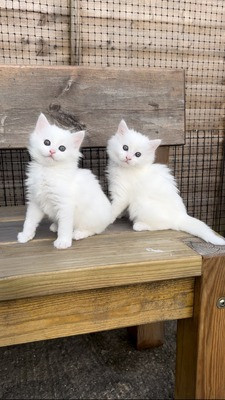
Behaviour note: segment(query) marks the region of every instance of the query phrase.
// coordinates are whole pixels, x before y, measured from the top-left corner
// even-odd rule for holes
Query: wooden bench
[[[225,358],[224,354],[225,320],[223,301],[225,294],[225,254],[223,250],[206,244],[182,232],[169,231],[147,232],[134,232],[128,220],[117,221],[102,234],[76,242],[67,250],[56,250],[52,245],[55,235],[49,231],[47,220],[42,223],[34,240],[24,245],[17,243],[16,237],[22,226],[25,213],[24,206],[0,208],[0,345],[3,346],[122,327],[137,326],[148,327],[148,332],[156,333],[161,321],[178,319],[177,344],[176,398],[188,398],[217,399],[225,397]],[[1,124],[0,143],[2,148],[26,147],[29,134],[33,128],[40,111],[51,116],[58,122],[68,127],[83,128],[87,130],[85,146],[104,146],[122,117],[133,127],[155,138],[163,138],[164,147],[159,150],[158,158],[166,162],[168,158],[168,145],[184,143],[184,71],[167,71],[147,69],[105,69],[74,67],[0,67],[0,84]]]

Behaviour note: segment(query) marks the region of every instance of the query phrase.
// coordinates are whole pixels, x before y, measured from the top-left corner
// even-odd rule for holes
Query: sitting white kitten
[[[112,211],[114,219],[118,217],[126,208],[128,208],[130,219],[134,222],[133,229],[137,231],[148,230],[162,230],[166,229],[181,230],[190,233],[216,245],[225,245],[225,241],[222,237],[218,236],[204,223],[197,219],[187,215],[186,209],[177,189],[175,180],[167,166],[159,164],[153,164],[155,156],[155,152],[162,140],[150,140],[145,136],[135,131],[128,128],[124,120],[122,120],[119,125],[117,133],[109,139],[107,150],[109,157],[108,175],[109,183],[109,188],[112,200]]]
[[[84,137],[84,131],[72,133],[66,130],[61,129],[54,125],[50,125],[45,116],[40,114],[34,131],[30,137],[29,152],[31,156],[32,160],[29,165],[26,184],[27,188],[28,206],[23,231],[18,234],[18,242],[24,243],[30,240],[35,236],[36,228],[46,214],[53,223],[49,229],[58,232],[58,237],[54,244],[55,248],[64,249],[71,246],[73,239],[79,240],[95,234],[101,233],[110,223],[112,218],[111,209],[111,204],[103,192],[98,181],[90,170],[80,169],[77,164],[81,155],[79,151],[80,146]]]

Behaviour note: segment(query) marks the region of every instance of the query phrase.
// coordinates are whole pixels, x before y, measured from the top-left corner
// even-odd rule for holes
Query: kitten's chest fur
[[[144,186],[147,181],[149,185],[151,179],[152,185],[155,185],[150,176],[151,175],[148,169],[146,168],[134,168],[130,167],[126,168],[122,168],[117,166],[112,166],[110,173],[110,184],[112,189],[120,187],[124,189],[127,193],[134,195]]]
[[[110,189],[112,196],[116,193],[120,194],[125,192],[127,197],[131,203],[133,200],[138,199],[151,198],[157,200],[164,201],[168,195],[173,197],[176,196],[177,191],[174,179],[170,174],[169,170],[166,166],[158,164],[151,164],[153,165],[148,165],[138,168],[122,168],[114,165],[111,169],[109,176],[110,185]]]
[[[34,162],[32,162],[29,167],[27,182],[28,196],[29,199],[36,202],[44,212],[46,214],[53,218],[55,214],[59,209],[62,203],[65,196],[68,197],[70,190],[71,186],[71,182],[70,175],[67,171],[56,168],[48,168],[38,164]]]

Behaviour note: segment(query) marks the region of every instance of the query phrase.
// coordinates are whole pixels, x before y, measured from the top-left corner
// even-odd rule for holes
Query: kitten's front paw
[[[58,249],[65,249],[71,247],[72,243],[72,239],[69,239],[59,238],[54,241],[54,246]]]
[[[19,234],[18,232],[17,239],[19,243],[25,243],[33,239],[34,235],[34,233],[32,234],[28,234],[30,235],[23,233],[25,232],[20,232]]]
[[[56,231],[57,233],[58,228],[56,223],[52,223],[49,228],[50,230],[51,231],[55,233]]]

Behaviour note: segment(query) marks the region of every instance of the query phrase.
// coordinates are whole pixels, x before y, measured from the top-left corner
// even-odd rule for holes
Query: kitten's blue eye
[[[136,157],[140,157],[141,155],[141,153],[140,152],[136,152],[135,155]]]
[[[128,151],[128,149],[129,149],[127,145],[124,145],[123,148],[124,151]]]
[[[66,150],[66,147],[62,145],[60,145],[59,148],[60,151],[63,152]]]
[[[46,146],[50,146],[51,144],[51,143],[47,138],[44,142],[44,143]]]

